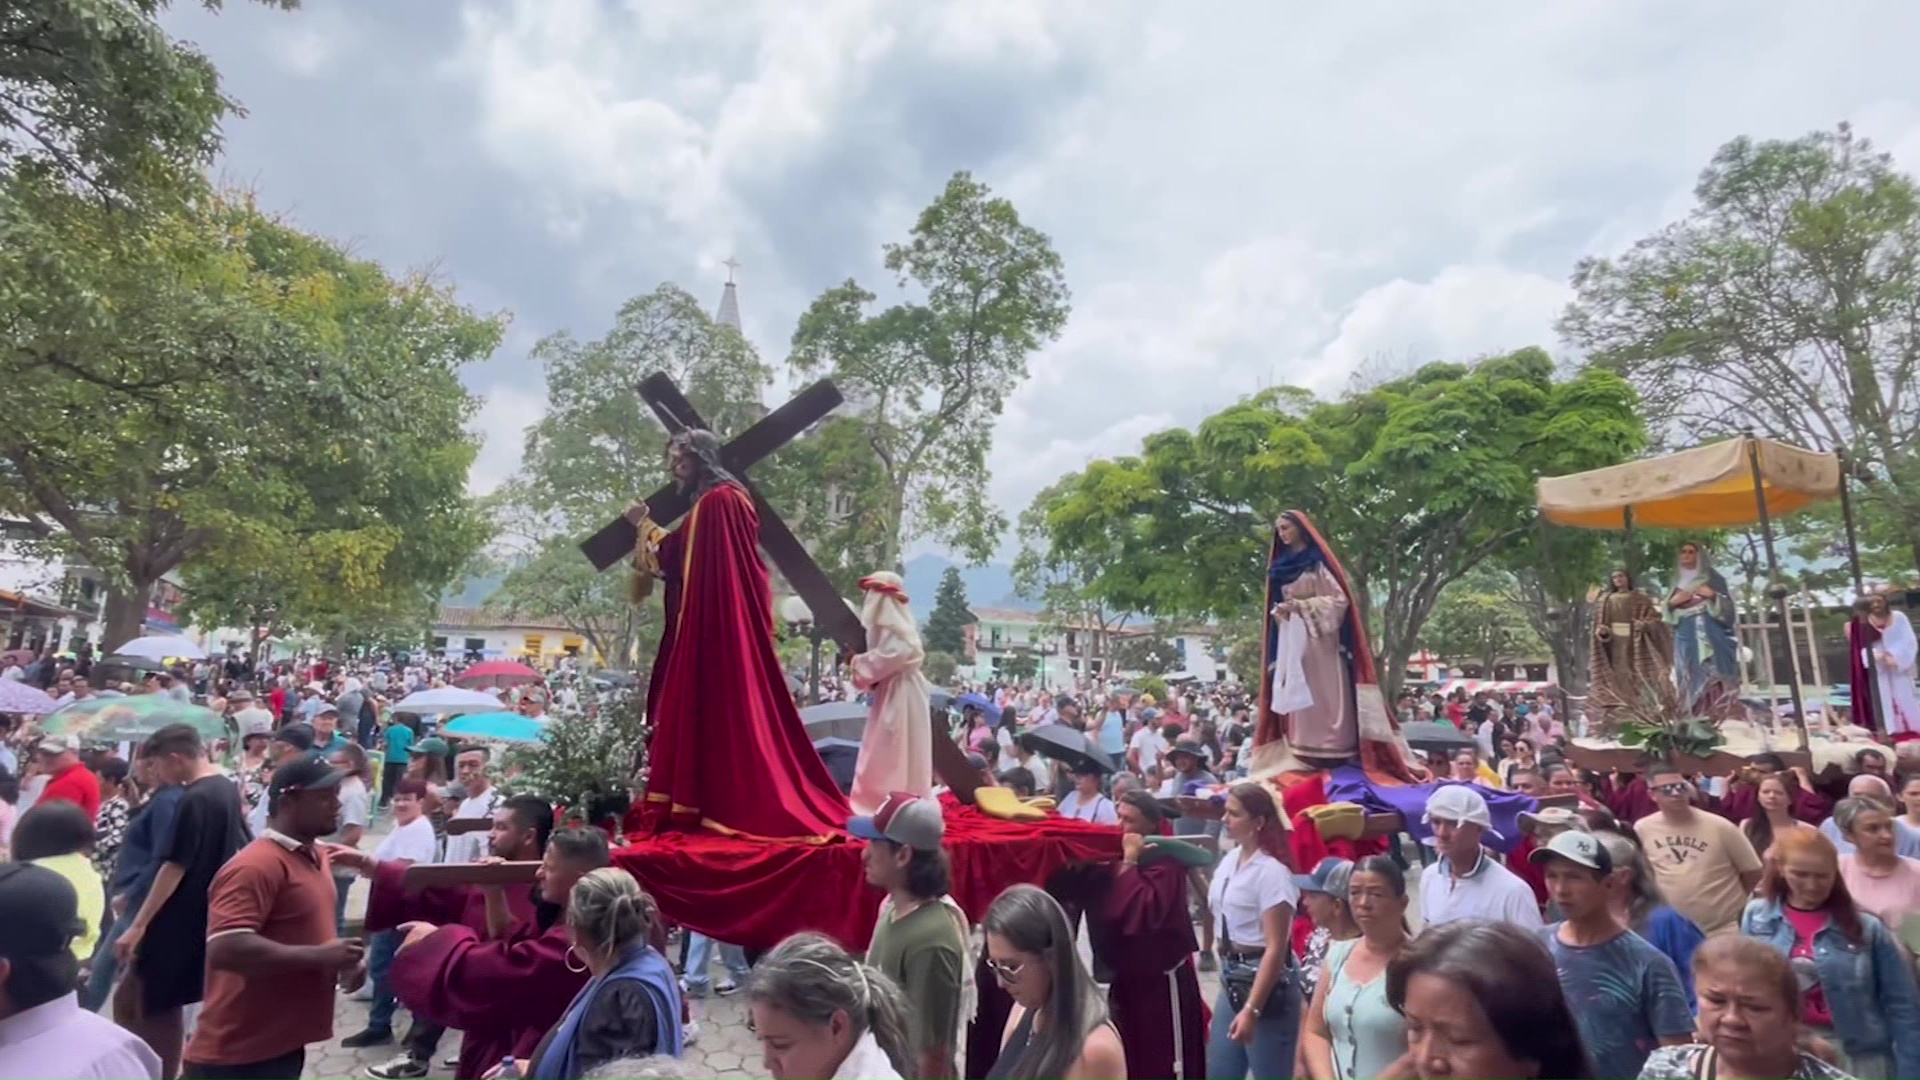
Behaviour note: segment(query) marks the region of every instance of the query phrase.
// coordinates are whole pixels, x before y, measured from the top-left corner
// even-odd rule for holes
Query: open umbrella
[[[141,741],[168,725],[183,723],[190,725],[206,740],[227,737],[227,725],[223,717],[209,709],[181,702],[165,694],[143,694],[126,696],[90,698],[70,704],[46,716],[41,724],[48,734],[74,734],[86,741],[101,743]]]
[[[959,708],[973,707],[979,709],[984,714],[997,718],[998,710],[991,699],[978,692],[967,692],[956,699],[954,705]]]
[[[27,648],[0,651],[0,668],[11,666],[27,667],[37,658],[34,649]]]
[[[415,692],[393,706],[394,712],[421,715],[452,715],[470,713],[496,712],[501,710],[502,701],[492,694],[455,687],[442,687]]]
[[[13,713],[38,715],[52,713],[56,708],[56,699],[38,688],[17,680],[0,680],[0,713]]]
[[[1141,690],[1131,686],[1123,685],[1111,688],[1106,692],[1111,696],[1115,696],[1132,698],[1140,696]]]
[[[817,744],[824,739],[841,739],[857,745],[863,736],[868,713],[867,706],[857,702],[826,702],[799,710],[809,738]]]
[[[1072,769],[1083,770],[1090,767],[1104,773],[1115,772],[1115,764],[1105,752],[1090,742],[1085,734],[1069,725],[1060,723],[1043,724],[1016,736],[1021,745],[1042,756],[1064,762]]]
[[[532,743],[543,741],[548,725],[546,721],[507,711],[462,714],[447,722],[441,729],[441,734],[468,739],[505,742]]]
[[[181,635],[151,635],[130,640],[115,651],[119,654],[157,661],[172,659],[200,660],[208,658],[205,650],[192,640]]]
[[[1417,750],[1443,752],[1476,746],[1476,740],[1450,723],[1431,721],[1414,721],[1402,725],[1401,732],[1410,747]]]
[[[815,740],[813,744],[843,795],[850,794],[857,767],[860,747],[858,742],[836,737],[823,737]]]
[[[948,690],[935,688],[930,692],[930,706],[936,710],[944,710],[952,708],[956,695]]]
[[[472,665],[453,678],[454,685],[470,689],[517,686],[544,682],[543,676],[536,670],[525,664],[509,660],[494,660]]]

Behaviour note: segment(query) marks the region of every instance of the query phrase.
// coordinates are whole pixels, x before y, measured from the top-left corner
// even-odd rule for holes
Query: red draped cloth
[[[862,861],[866,844],[857,841],[822,845],[753,841],[708,831],[631,836],[628,845],[613,850],[614,861],[641,882],[669,921],[748,948],[770,948],[791,934],[805,929],[825,933],[856,953],[867,946],[882,895],[866,883]],[[952,896],[976,923],[1002,890],[1015,883],[1045,884],[1056,871],[1070,864],[1117,859],[1121,853],[1119,829],[1054,816],[1040,821],[1015,822],[994,818],[956,802],[946,802],[946,849],[952,866]]]
[[[1205,1077],[1206,1017],[1192,955],[1198,948],[1188,910],[1189,887],[1186,867],[1172,859],[1126,870],[1114,867],[1099,868],[1108,881],[1103,895],[1087,908],[1088,934],[1092,949],[1112,971],[1109,999],[1110,1012],[1123,1044],[1129,1078]]]
[[[563,920],[542,931],[533,921],[516,921],[505,938],[488,941],[467,926],[447,925],[395,956],[388,979],[397,997],[413,1014],[465,1032],[455,1078],[476,1080],[505,1057],[529,1057],[548,1029],[557,1022],[587,979],[586,971],[569,971],[565,959],[570,942]]]
[[[700,827],[725,834],[770,839],[826,840],[843,836],[850,809],[807,736],[775,654],[770,576],[757,548],[758,518],[749,495],[736,484],[722,483],[700,496],[681,528],[663,538],[658,556],[665,585],[663,635],[649,686],[649,713],[653,727],[646,804],[641,820],[647,832]]]

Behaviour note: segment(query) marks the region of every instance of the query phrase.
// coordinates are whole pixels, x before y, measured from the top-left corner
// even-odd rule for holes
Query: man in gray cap
[[[63,1077],[102,1076],[154,1079],[160,1075],[161,1060],[141,1039],[103,1017],[81,1008],[75,991],[78,963],[69,946],[81,929],[76,890],[56,872],[31,864],[0,864],[0,1077]]]

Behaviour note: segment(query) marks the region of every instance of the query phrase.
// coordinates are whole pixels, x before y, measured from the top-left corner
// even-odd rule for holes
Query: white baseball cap
[[[1423,819],[1428,824],[1441,820],[1479,826],[1490,835],[1500,839],[1501,834],[1492,828],[1490,810],[1484,797],[1472,785],[1454,783],[1442,785],[1429,796]]]

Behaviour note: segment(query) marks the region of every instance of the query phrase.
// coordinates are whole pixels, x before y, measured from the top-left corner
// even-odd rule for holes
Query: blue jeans
[[[1289,973],[1282,977],[1257,1022],[1254,1042],[1250,1046],[1234,1042],[1228,1036],[1235,1012],[1223,987],[1214,1005],[1206,1056],[1208,1080],[1245,1080],[1250,1074],[1260,1080],[1291,1080],[1302,1010],[1301,1001],[1295,981]]]
[[[336,934],[344,934],[345,927],[344,916],[347,907],[351,886],[357,878],[352,876],[344,877],[335,876],[334,881],[337,893],[336,902]]]
[[[688,931],[689,946],[684,978],[687,991],[695,996],[703,996],[711,989],[710,968],[714,946],[718,946],[722,962],[736,985],[745,982],[750,970],[741,946],[717,942],[706,935],[693,931]]]
[[[92,962],[87,984],[81,993],[80,1005],[88,1011],[99,1013],[108,1003],[113,984],[119,972],[115,955],[115,943],[119,940],[131,919],[130,915],[121,919],[113,920],[102,936]]]
[[[397,1007],[397,1000],[388,983],[388,974],[399,943],[398,931],[388,930],[371,934],[368,947],[368,974],[373,990],[373,997],[367,1025],[368,1030],[378,1032],[391,1032],[393,1017]]]

